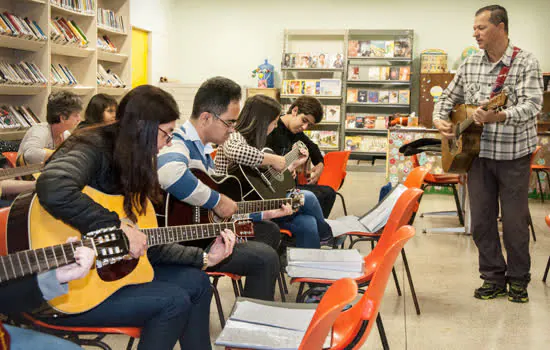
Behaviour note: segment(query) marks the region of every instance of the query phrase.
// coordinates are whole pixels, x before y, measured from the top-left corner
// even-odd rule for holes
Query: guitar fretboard
[[[37,172],[41,170],[44,165],[42,164],[35,164],[33,165],[25,166],[23,167],[3,169],[0,170],[0,181],[13,178],[15,177],[29,175]]]
[[[74,242],[33,250],[27,250],[0,257],[0,282],[4,282],[12,279],[19,278],[32,274],[43,272],[75,262],[74,253],[77,247],[81,246],[85,246],[93,249],[93,244],[90,238],[86,240]]]
[[[219,235],[221,230],[228,229],[235,230],[234,224],[231,222],[221,222],[223,223],[174,226],[145,229],[140,230],[148,236],[147,241],[148,246],[149,246],[202,239],[213,238]]]
[[[291,204],[293,199],[287,198],[283,199],[261,200],[254,201],[250,201],[238,202],[238,209],[236,214],[245,214],[259,212],[267,210],[280,209],[283,204]]]

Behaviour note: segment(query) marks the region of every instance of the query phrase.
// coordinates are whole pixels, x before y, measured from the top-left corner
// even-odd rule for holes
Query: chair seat
[[[48,324],[44,322],[34,318],[28,314],[24,313],[23,316],[34,324],[44,328],[66,332],[85,333],[95,334],[96,333],[119,334],[124,334],[135,339],[140,337],[141,328],[135,327],[84,327],[64,326],[54,325]]]
[[[226,276],[234,280],[240,280],[241,278],[241,276],[240,275],[224,272],[207,272],[207,275],[212,276],[212,277],[217,276],[221,277]]]
[[[433,185],[442,184],[440,185],[449,184],[455,184],[455,185],[460,183],[460,179],[458,175],[448,174],[434,174],[428,173],[425,178],[425,182],[428,184]]]
[[[550,166],[542,165],[531,165],[531,169],[536,170],[545,170],[550,171]]]
[[[292,233],[288,230],[284,229],[280,229],[280,233],[281,233],[288,236],[288,237],[292,237]]]

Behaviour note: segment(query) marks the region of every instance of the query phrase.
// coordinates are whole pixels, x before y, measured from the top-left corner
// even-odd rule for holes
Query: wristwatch
[[[204,271],[205,270],[208,268],[208,253],[204,252],[203,253],[203,265],[201,269],[202,270]]]

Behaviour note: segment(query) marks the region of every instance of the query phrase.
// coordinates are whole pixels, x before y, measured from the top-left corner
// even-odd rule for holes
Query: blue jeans
[[[98,306],[87,312],[81,314],[45,319],[47,323],[70,326],[115,326],[142,327],[138,350],[172,350],[178,340],[182,349],[211,350],[209,331],[209,315],[212,292],[208,276],[198,268],[181,265],[158,264],[154,266],[155,276],[153,282],[137,285],[127,286],[119,290]]]
[[[290,216],[275,219],[273,221],[277,223],[280,228],[288,230],[296,237],[296,246],[300,248],[312,248],[316,249],[320,248],[320,240],[326,240],[333,236],[329,225],[325,221],[321,207],[317,198],[312,192],[305,190],[300,191],[304,196],[304,205],[294,214]]]
[[[50,335],[27,329],[24,329],[7,325],[3,325],[9,334],[11,343],[9,348],[12,350],[26,350],[30,349],[39,350],[82,350],[81,347],[71,342],[61,338]]]

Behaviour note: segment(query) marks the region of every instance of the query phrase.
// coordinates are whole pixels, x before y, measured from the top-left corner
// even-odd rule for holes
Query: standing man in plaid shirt
[[[475,111],[474,120],[478,125],[483,125],[479,157],[475,159],[468,173],[468,184],[471,206],[473,238],[479,251],[479,268],[484,284],[473,293],[476,298],[486,300],[507,295],[509,300],[515,302],[528,302],[527,286],[530,280],[528,183],[530,175],[530,156],[535,151],[537,141],[536,122],[537,114],[541,111],[543,90],[542,77],[538,62],[532,54],[514,47],[508,36],[508,18],[506,9],[496,4],[479,9],[476,13],[474,23],[474,35],[481,51],[469,57],[458,70],[455,77],[436,104],[433,115],[434,126],[447,138],[454,137],[449,115],[454,105],[463,103],[483,106],[503,83],[502,89],[508,97],[507,109],[499,112],[485,110],[480,107]],[[500,206],[502,212],[503,238],[507,254],[507,262],[504,258],[500,241],[497,220],[499,209],[498,197],[501,199]]]

